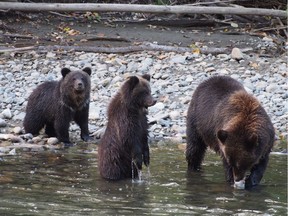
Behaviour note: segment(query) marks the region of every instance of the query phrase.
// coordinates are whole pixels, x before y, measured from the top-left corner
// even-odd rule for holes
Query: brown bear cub
[[[59,141],[68,146],[72,144],[69,139],[69,130],[70,122],[73,120],[81,127],[81,138],[85,141],[89,140],[88,122],[89,104],[91,84],[90,81],[91,69],[87,67],[82,70],[72,71],[68,68],[64,68],[61,70],[62,78],[60,81],[47,81],[40,85],[33,91],[29,97],[24,120],[24,128],[27,133],[31,133],[36,136],[45,125],[45,133],[50,137],[57,137]]]
[[[146,74],[141,76],[132,76],[127,79],[110,103],[108,109],[108,124],[99,146],[98,152],[98,156],[100,175],[104,178],[111,180],[117,180],[127,178],[138,177],[138,170],[142,170],[142,163],[148,166],[150,161],[148,141],[148,136],[147,109],[155,104],[156,100],[152,97],[149,83],[150,79],[150,75]]]
[[[216,76],[205,81],[198,86],[194,93],[188,109],[187,118],[187,138],[186,159],[188,163],[188,170],[195,171],[199,171],[205,153],[208,146],[221,155],[226,173],[226,180],[237,188],[248,188],[259,184],[267,166],[270,152],[274,141],[274,131],[273,126],[267,114],[256,98],[246,92],[242,84],[232,78],[224,76]]]

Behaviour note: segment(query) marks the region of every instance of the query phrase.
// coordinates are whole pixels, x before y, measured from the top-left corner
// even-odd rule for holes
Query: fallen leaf
[[[156,57],[160,60],[162,60],[168,57],[165,55],[161,55]]]
[[[192,51],[192,53],[196,54],[200,54],[200,49],[198,48],[194,48]]]
[[[258,69],[259,67],[258,63],[254,62],[250,62],[249,65],[251,67],[255,69]]]

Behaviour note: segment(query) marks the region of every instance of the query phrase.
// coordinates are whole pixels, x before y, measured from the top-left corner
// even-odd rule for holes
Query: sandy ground
[[[197,47],[205,46],[212,47],[234,47],[243,48],[252,47],[254,52],[259,52],[257,45],[262,41],[261,37],[249,34],[244,32],[244,28],[238,28],[208,23],[203,21],[203,26],[200,25],[202,21],[198,20],[196,24],[187,18],[164,21],[149,21],[144,19],[124,21],[119,15],[114,19],[115,14],[101,19],[100,22],[94,19],[90,20],[78,14],[73,17],[65,17],[48,13],[49,14],[26,14],[20,13],[11,15],[0,14],[0,39],[0,47],[22,47],[38,45],[78,45],[101,46],[111,47],[116,46],[128,46],[140,42],[147,41],[157,43],[161,45],[170,45],[186,47],[188,46]]]

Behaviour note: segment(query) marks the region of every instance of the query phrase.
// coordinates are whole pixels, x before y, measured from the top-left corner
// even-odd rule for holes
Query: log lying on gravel
[[[36,46],[17,48],[12,48],[0,49],[0,53],[11,52],[24,52],[33,50],[43,52],[64,50],[67,51],[89,52],[104,53],[128,53],[142,51],[152,51],[175,52],[179,53],[188,52],[199,52],[203,54],[211,54],[215,55],[220,54],[230,54],[232,49],[230,48],[214,48],[216,47],[199,48],[177,47],[173,46],[159,45],[148,42],[145,42],[139,45],[134,45],[122,47],[108,47],[86,46],[64,46],[56,45],[40,46]],[[241,50],[243,52],[252,51],[252,48],[246,48]]]
[[[173,6],[165,5],[150,5],[128,4],[107,4],[85,3],[57,4],[59,3],[30,3],[0,2],[0,10],[4,10],[33,11],[41,12],[40,11],[54,11],[60,12],[69,11],[88,12],[86,11],[97,12],[127,12],[150,13],[164,13],[187,14],[211,14],[250,15],[270,16],[281,17],[287,17],[287,12],[282,10],[265,9],[255,8],[233,7],[206,7],[200,6],[178,5]]]

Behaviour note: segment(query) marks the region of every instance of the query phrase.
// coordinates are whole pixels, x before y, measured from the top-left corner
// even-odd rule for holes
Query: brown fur
[[[228,102],[228,108],[237,110],[234,117],[228,122],[224,126],[223,128],[229,128],[231,129],[236,126],[245,128],[249,133],[254,134],[257,132],[263,122],[262,123],[263,119],[259,118],[258,119],[257,112],[258,110],[261,105],[260,104],[252,95],[247,94],[247,92],[243,91],[237,91],[230,96]]]
[[[194,93],[189,107],[187,119],[187,141],[186,158],[188,162],[188,167],[191,171],[199,169],[207,147],[212,148],[222,156],[226,174],[227,181],[232,182],[242,180],[249,171],[251,172],[250,176],[246,179],[246,186],[252,186],[259,183],[267,166],[269,153],[272,147],[274,138],[274,129],[269,117],[256,98],[248,94],[240,83],[230,77],[221,76],[217,77],[213,77],[202,83],[198,86]]]
[[[108,122],[107,127],[99,146],[98,153],[100,175],[104,178],[112,180],[117,180],[125,178],[132,178],[137,176],[138,170],[142,170],[142,163],[148,166],[150,162],[148,138],[147,108],[155,104],[156,102],[152,96],[149,84],[150,76],[148,75],[144,75],[142,76],[132,76],[127,79],[113,98],[108,107]],[[132,176],[132,171],[133,169],[134,176]]]
[[[62,75],[62,79],[59,81],[55,81],[45,82],[37,87],[31,94],[29,97],[24,120],[24,128],[27,133],[31,133],[36,136],[42,128],[45,127],[45,133],[51,137],[57,137],[59,141],[63,142],[68,145],[71,145],[69,138],[69,126],[71,121],[73,120],[81,127],[81,138],[85,141],[89,141],[88,120],[90,92],[90,82],[91,68],[84,68],[83,71],[71,71],[67,68],[63,68],[61,71]]]

